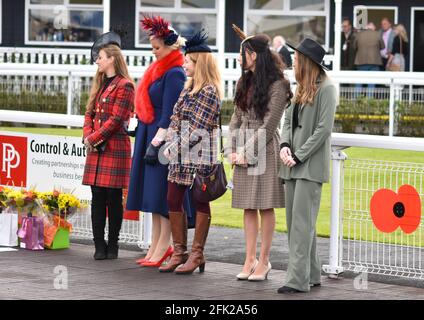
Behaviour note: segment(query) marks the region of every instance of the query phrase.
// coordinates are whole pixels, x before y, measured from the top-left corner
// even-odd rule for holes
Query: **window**
[[[103,6],[103,0],[26,0],[26,17],[25,44],[48,44],[74,46],[91,46],[93,42],[97,38],[103,33],[103,23],[104,19]]]
[[[398,7],[388,6],[355,6],[354,9],[354,21],[353,21],[355,28],[359,29],[363,29],[369,22],[373,22],[376,26],[377,30],[381,28],[381,20],[385,17],[389,18],[392,22],[392,23],[396,24],[398,19]],[[362,21],[357,18],[366,18]],[[360,25],[357,24],[360,23]]]
[[[296,45],[306,37],[312,38],[324,46],[327,51],[329,47],[329,26],[330,0],[245,0],[245,29],[248,34],[266,33],[272,38],[277,35],[281,35],[290,43]]]
[[[136,7],[136,12],[139,12],[136,16],[136,47],[146,48],[150,47],[148,35],[145,31],[141,29],[140,21],[143,17],[142,14],[159,15],[170,22],[172,27],[182,36],[188,36],[192,35],[203,28],[209,33],[208,42],[212,49],[216,49],[217,43],[217,34],[218,0],[137,0]]]
[[[0,0],[0,45],[2,42],[2,0]]]

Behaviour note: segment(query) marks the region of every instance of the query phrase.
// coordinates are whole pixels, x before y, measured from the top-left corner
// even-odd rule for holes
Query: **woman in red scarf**
[[[173,252],[170,242],[171,231],[168,214],[167,197],[167,184],[168,166],[160,162],[158,156],[159,150],[165,139],[171,116],[173,112],[173,108],[184,86],[186,78],[183,68],[184,58],[180,50],[186,41],[169,27],[169,23],[159,16],[155,17],[145,17],[141,22],[143,28],[149,32],[149,38],[156,60],[145,72],[136,91],[135,104],[135,109],[138,120],[127,202],[127,210],[135,210],[152,213],[153,220],[152,233],[152,243],[146,256],[136,261],[143,266],[159,267]],[[189,203],[187,198],[185,203]]]

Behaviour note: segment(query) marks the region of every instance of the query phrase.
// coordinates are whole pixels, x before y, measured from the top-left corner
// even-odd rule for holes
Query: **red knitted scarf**
[[[138,117],[143,123],[148,124],[152,123],[155,118],[154,109],[152,105],[148,90],[151,84],[162,77],[168,70],[174,67],[182,66],[184,62],[184,57],[180,50],[174,50],[164,58],[156,61],[149,66],[145,72],[137,89],[135,97],[135,110]]]

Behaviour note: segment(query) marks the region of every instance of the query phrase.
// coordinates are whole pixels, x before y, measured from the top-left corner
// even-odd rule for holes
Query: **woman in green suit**
[[[289,263],[285,285],[277,290],[280,293],[308,292],[312,286],[320,285],[321,267],[316,249],[316,222],[320,204],[322,184],[329,181],[331,136],[336,105],[336,89],[327,76],[322,63],[325,52],[321,45],[310,39],[306,38],[296,47],[290,46],[295,50],[294,65],[295,78],[298,84],[294,101],[286,110],[283,130],[281,136],[280,157],[284,164],[281,169],[280,176],[285,182],[285,198],[289,248]]]

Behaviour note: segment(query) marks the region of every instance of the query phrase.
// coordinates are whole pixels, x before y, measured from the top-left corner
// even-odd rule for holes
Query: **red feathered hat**
[[[169,46],[173,45],[177,40],[179,35],[170,27],[170,23],[164,19],[160,16],[148,16],[143,14],[143,18],[141,21],[141,26],[144,30],[149,31],[149,34],[159,38],[163,39],[165,44]]]

